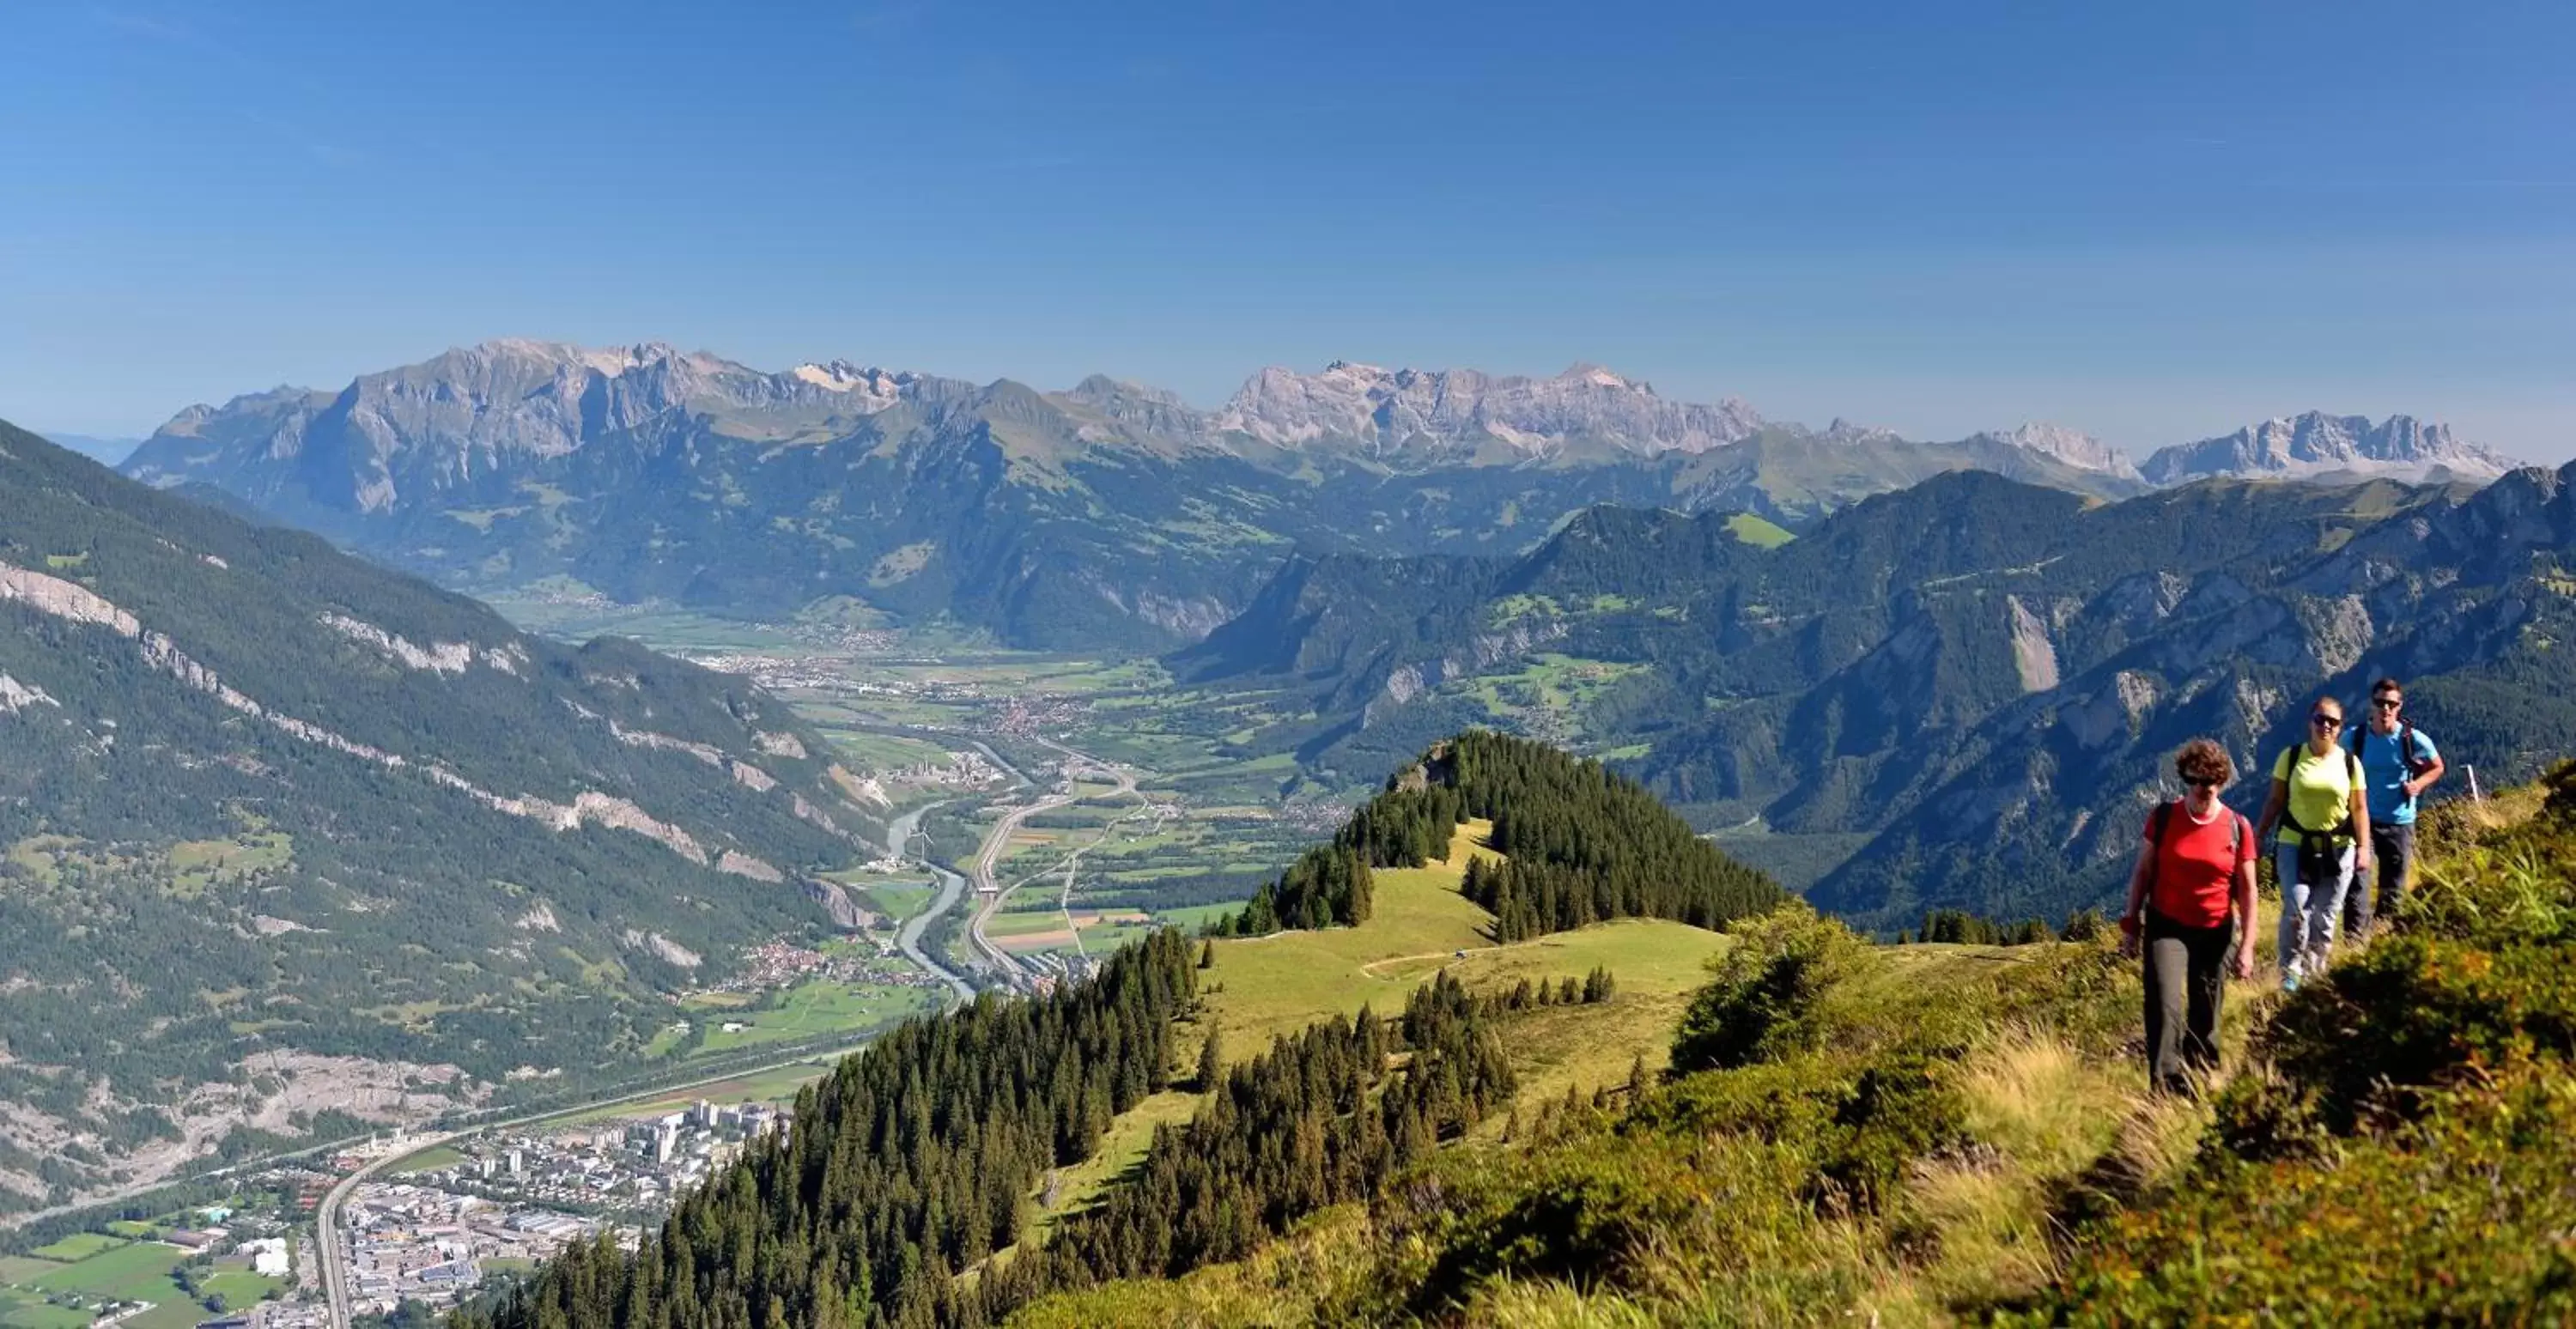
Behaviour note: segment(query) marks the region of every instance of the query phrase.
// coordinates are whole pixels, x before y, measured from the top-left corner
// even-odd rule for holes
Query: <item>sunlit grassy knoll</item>
[[[1618,983],[1618,996],[1607,1006],[1514,1022],[1511,1047],[1528,1086],[1559,1094],[1569,1082],[1591,1087],[1625,1079],[1637,1054],[1658,1066],[1686,995],[1704,979],[1704,963],[1725,944],[1723,936],[1665,920],[1622,920],[1497,948],[1488,934],[1491,915],[1458,893],[1468,856],[1498,857],[1482,843],[1491,823],[1462,823],[1444,861],[1422,868],[1375,871],[1374,912],[1365,925],[1215,942],[1216,965],[1200,978],[1226,1047],[1240,1054],[1337,1012],[1350,1015],[1366,1004],[1383,1015],[1400,1010],[1408,993],[1445,968],[1474,991],[1506,990],[1522,979],[1558,981],[1607,967]]]
[[[1492,945],[1485,931],[1491,916],[1458,893],[1468,855],[1479,852],[1490,823],[1462,823],[1443,863],[1419,869],[1378,869],[1374,874],[1374,912],[1365,925],[1216,942],[1215,968],[1200,974],[1201,986],[1228,1047],[1253,1050],[1337,1012],[1348,1015],[1371,1003],[1383,1014],[1400,1009],[1405,995],[1430,976],[1426,973],[1377,978],[1366,966],[1407,957],[1435,956]]]
[[[1731,534],[1741,543],[1766,548],[1774,548],[1791,542],[1795,537],[1790,531],[1756,514],[1748,513],[1736,514],[1727,519],[1726,525]]]
[[[1144,1156],[1158,1126],[1187,1123],[1205,1100],[1202,1095],[1177,1087],[1148,1097],[1117,1118],[1091,1157],[1082,1162],[1047,1174],[1040,1184],[1037,1210],[1028,1230],[1042,1240],[1062,1216],[1088,1206]]]

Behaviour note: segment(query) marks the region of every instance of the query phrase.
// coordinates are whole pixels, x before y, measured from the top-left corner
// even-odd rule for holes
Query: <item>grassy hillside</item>
[[[1658,1060],[1685,995],[1702,980],[1705,962],[1725,944],[1724,935],[1657,918],[1619,920],[1505,946],[1492,941],[1493,915],[1458,893],[1470,856],[1497,863],[1502,857],[1482,845],[1491,821],[1473,820],[1459,824],[1446,857],[1419,869],[1377,869],[1376,912],[1360,927],[1284,932],[1261,938],[1215,940],[1213,968],[1202,972],[1203,1024],[1218,1031],[1224,1046],[1247,1054],[1329,1015],[1400,1009],[1409,992],[1443,970],[1478,992],[1508,989],[1520,980],[1560,982],[1605,966],[1619,979],[1619,996],[1604,1009],[1567,1008],[1557,1029],[1537,1028],[1511,1046],[1526,1086],[1561,1093],[1569,1075],[1585,1069],[1602,1073],[1584,1088],[1626,1076],[1632,1052],[1643,1051]]]
[[[2346,956],[2324,981],[2284,999],[2268,972],[2230,992],[2222,1074],[2199,1099],[2148,1096],[2137,1061],[2138,984],[2107,938],[2015,948],[1874,947],[1801,909],[1743,923],[1684,1021],[1683,1061],[1640,1094],[1582,1099],[1526,1121],[1521,1136],[1454,1147],[1367,1203],[1333,1207],[1256,1256],[1168,1281],[1126,1281],[1039,1301],[1013,1324],[1744,1324],[2563,1323],[2576,1313],[2576,904],[2576,766],[2546,787],[2432,819],[2421,894],[2399,933]]]

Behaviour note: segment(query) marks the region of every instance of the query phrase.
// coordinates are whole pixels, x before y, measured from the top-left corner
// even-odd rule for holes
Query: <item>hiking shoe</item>
[[[2296,970],[2285,972],[2282,983],[2283,992],[2294,993],[2300,988],[2301,976]]]

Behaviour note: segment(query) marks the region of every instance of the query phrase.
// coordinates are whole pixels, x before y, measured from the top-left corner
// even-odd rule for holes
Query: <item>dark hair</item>
[[[2224,748],[2214,740],[2205,737],[2192,739],[2181,748],[2175,759],[2175,768],[2179,777],[2187,783],[2197,780],[2214,781],[2222,787],[2233,778],[2234,770],[2232,762]]]
[[[2395,692],[2403,696],[2404,689],[2398,680],[2392,677],[2381,677],[2371,684],[2368,694],[2374,697],[2383,692]]]

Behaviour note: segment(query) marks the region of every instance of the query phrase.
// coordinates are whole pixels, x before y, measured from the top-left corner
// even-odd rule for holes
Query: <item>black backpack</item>
[[[2400,766],[2411,775],[2422,774],[2414,749],[2415,732],[2410,722],[2401,721],[2399,731],[2394,737],[2400,746]],[[2346,749],[2357,757],[2361,749],[2361,744],[2372,734],[2367,721],[2354,728],[2351,741]]]

